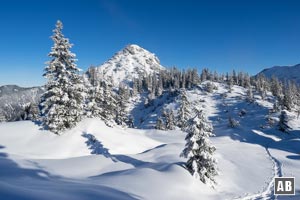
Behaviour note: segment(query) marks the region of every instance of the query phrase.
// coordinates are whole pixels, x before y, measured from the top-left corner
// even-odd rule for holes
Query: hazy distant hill
[[[267,77],[270,78],[273,76],[274,76],[278,77],[281,81],[285,82],[284,81],[292,80],[299,84],[300,84],[300,64],[296,64],[298,65],[290,66],[276,66],[269,68],[265,69],[258,73],[259,74],[263,74]]]
[[[29,87],[31,88],[20,87],[16,85],[5,85],[0,87],[0,114],[5,116],[6,120],[12,121],[14,120],[18,120],[24,108],[24,106],[31,104],[29,103],[38,104],[40,97],[44,90],[43,87]]]

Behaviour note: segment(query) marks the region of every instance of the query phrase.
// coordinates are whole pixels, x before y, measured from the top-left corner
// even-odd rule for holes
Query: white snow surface
[[[140,74],[145,76],[150,74],[157,73],[161,70],[165,69],[160,63],[159,59],[152,53],[148,51],[137,45],[132,44],[127,46],[122,50],[118,52],[111,58],[103,64],[97,67],[97,74],[99,78],[103,79],[112,78],[113,83],[115,86],[119,86],[119,83],[127,83],[131,82],[134,78],[138,78]]]
[[[216,178],[218,185],[213,189],[192,177],[184,167],[185,159],[179,156],[185,145],[185,133],[178,130],[168,131],[160,131],[152,129],[124,129],[120,127],[109,128],[99,119],[85,119],[74,128],[65,132],[59,136],[47,131],[30,121],[0,123],[0,199],[159,199],[192,199],[277,199],[273,194],[273,178],[277,176],[296,176],[296,195],[294,199],[300,199],[300,145],[299,132],[300,128],[296,126],[300,121],[294,117],[290,124],[295,129],[289,134],[284,134],[276,130],[276,127],[268,124],[266,117],[271,106],[270,102],[259,99],[254,103],[249,104],[245,100],[245,90],[240,87],[234,86],[233,91],[224,98],[220,95],[227,91],[225,85],[215,83],[219,88],[212,93],[207,93],[197,89],[188,91],[188,97],[192,104],[203,108],[208,117],[213,123],[215,137],[211,137],[211,142],[217,148],[215,156],[218,161],[219,174]],[[228,115],[239,121],[240,126],[235,128],[228,128]],[[94,145],[89,144],[87,135],[92,135],[96,138]],[[239,117],[240,109],[246,109],[246,115]],[[282,200],[289,197],[277,197]]]

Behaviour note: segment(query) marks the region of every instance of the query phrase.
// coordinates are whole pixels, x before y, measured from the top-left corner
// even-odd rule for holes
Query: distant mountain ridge
[[[4,86],[0,86],[0,97],[7,95],[15,94],[21,92],[25,92],[30,90],[34,91],[32,90],[38,90],[42,87],[21,87],[17,85],[2,85]]]
[[[290,66],[276,66],[269,68],[263,70],[256,75],[262,74],[269,78],[270,78],[273,76],[275,76],[280,80],[284,82],[290,80],[294,81],[296,83],[300,84],[300,64],[296,64],[298,65]]]
[[[137,78],[141,75],[148,75],[153,73],[157,73],[161,70],[166,69],[160,63],[159,59],[154,54],[143,48],[134,44],[132,44],[125,47],[125,48],[118,52],[111,58],[103,64],[95,68],[96,70],[96,76],[100,79],[111,79],[114,85],[117,86],[121,83],[127,83],[131,81],[135,78]]]
[[[23,87],[20,87],[16,85],[2,85],[4,86],[0,86],[0,115],[4,115],[6,120],[10,121],[14,121],[19,119],[21,114],[22,114],[24,107],[24,106],[28,105],[32,103],[37,105],[39,103],[41,94],[45,91],[43,87],[31,87],[27,88]]]

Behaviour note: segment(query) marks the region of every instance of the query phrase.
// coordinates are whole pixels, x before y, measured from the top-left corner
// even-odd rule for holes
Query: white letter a
[[[278,181],[277,190],[278,191],[284,191],[283,181],[282,183],[282,181]]]

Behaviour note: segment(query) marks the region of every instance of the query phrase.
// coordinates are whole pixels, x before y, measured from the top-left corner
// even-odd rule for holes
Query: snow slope
[[[114,85],[118,87],[121,82],[127,83],[133,80],[133,78],[138,78],[139,74],[144,75],[148,75],[153,73],[157,73],[161,70],[165,69],[160,63],[159,59],[152,53],[142,48],[137,45],[132,44],[127,46],[122,50],[118,52],[111,58],[103,64],[96,68],[98,77],[103,79],[112,78]]]
[[[197,89],[188,91],[188,97],[192,104],[203,108],[213,123],[216,136],[211,138],[212,143],[217,147],[216,156],[220,175],[216,177],[218,184],[214,190],[195,179],[184,168],[184,159],[179,156],[184,146],[185,133],[178,130],[168,131],[160,131],[152,129],[123,129],[119,127],[109,128],[100,119],[85,119],[74,128],[58,136],[47,131],[41,130],[39,126],[29,121],[0,123],[0,199],[131,199],[259,199],[275,199],[272,180],[276,176],[296,176],[296,194],[295,199],[300,198],[300,163],[299,121],[289,113],[294,131],[287,135],[276,130],[276,126],[269,123],[266,119],[271,102],[261,100],[256,94],[256,102],[250,104],[245,101],[245,90],[234,85],[232,93],[227,93],[226,98],[223,94],[227,92],[226,86],[215,83],[219,88],[212,93],[207,93]],[[239,121],[240,126],[235,128],[228,128],[228,115]],[[246,110],[246,115],[240,116],[241,108]],[[174,102],[168,102],[167,106],[175,108]],[[278,118],[275,114],[270,117]]]

